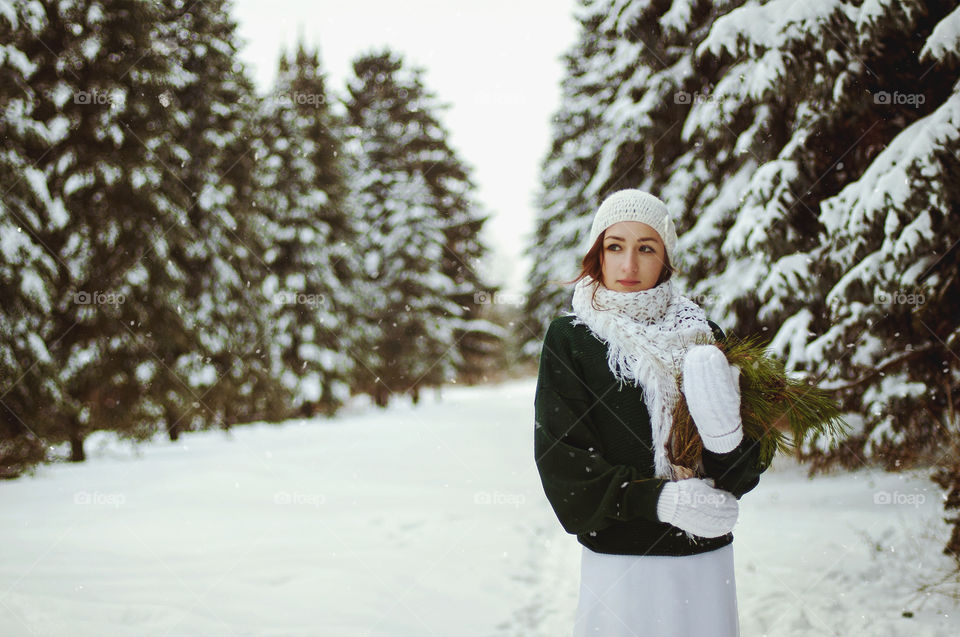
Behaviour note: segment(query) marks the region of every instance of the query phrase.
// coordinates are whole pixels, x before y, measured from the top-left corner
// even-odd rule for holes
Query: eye
[[[615,248],[619,249],[620,246],[617,244],[609,244],[606,249],[609,251],[613,251],[614,247]]]
[[[646,251],[652,253],[656,251],[650,246],[648,245],[645,245],[641,246],[641,251]]]

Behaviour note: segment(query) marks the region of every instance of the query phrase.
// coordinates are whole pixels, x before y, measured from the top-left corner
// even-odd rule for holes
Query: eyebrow
[[[656,237],[644,237],[636,239],[638,241],[656,241]],[[612,239],[616,240],[625,241],[624,237],[614,236],[607,236],[606,239]]]

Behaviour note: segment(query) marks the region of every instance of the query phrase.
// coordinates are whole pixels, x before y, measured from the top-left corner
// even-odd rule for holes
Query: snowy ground
[[[88,443],[91,458],[86,464],[42,467],[36,475],[0,485],[0,635],[151,636],[561,636],[570,634],[578,586],[580,545],[559,526],[542,494],[532,456],[533,378],[490,387],[445,389],[441,401],[429,392],[418,407],[400,403],[385,411],[358,404],[334,420],[290,421],[281,427],[263,424],[188,436],[132,451],[125,445]],[[742,635],[960,635],[960,608],[942,595],[920,596],[916,588],[949,565],[939,551],[946,536],[939,490],[918,472],[901,476],[865,471],[806,480],[802,467],[779,461],[744,498],[734,540]]]

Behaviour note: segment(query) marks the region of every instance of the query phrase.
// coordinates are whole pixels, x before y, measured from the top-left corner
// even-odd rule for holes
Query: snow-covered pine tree
[[[39,335],[46,341],[53,371],[48,381],[59,383],[57,401],[20,417],[26,425],[43,420],[47,442],[70,441],[72,460],[84,459],[83,438],[93,429],[111,429],[133,437],[149,436],[156,421],[143,390],[143,379],[155,363],[149,331],[154,315],[164,313],[168,279],[156,278],[157,271],[144,259],[165,249],[164,228],[172,228],[176,238],[176,213],[183,205],[163,170],[173,160],[166,135],[175,118],[158,100],[158,87],[166,81],[169,68],[163,54],[155,49],[148,30],[158,17],[155,5],[129,0],[92,1],[71,3],[14,3],[22,28],[15,31],[14,44],[29,62],[27,99],[18,102],[27,133],[22,150],[29,165],[26,176],[45,209],[24,228],[56,259],[57,269],[48,289],[52,302]]]
[[[477,203],[467,194],[476,187],[466,177],[459,182],[454,173],[433,188],[433,205],[445,219],[445,250],[441,262],[441,272],[455,282],[456,288],[449,298],[461,307],[463,313],[455,322],[453,334],[462,362],[456,369],[456,378],[467,383],[479,382],[487,378],[486,372],[493,367],[504,346],[504,338],[508,335],[490,314],[490,296],[482,299],[480,295],[498,294],[499,289],[482,277],[480,270],[481,261],[487,256],[488,248],[481,240],[481,230],[490,215],[477,213]],[[450,162],[460,162],[451,150]],[[463,171],[460,165],[454,172]],[[441,171],[431,170],[431,175]]]
[[[440,263],[440,272],[454,282],[456,287],[449,299],[463,310],[458,318],[451,317],[454,323],[453,337],[460,354],[461,363],[456,370],[456,377],[470,383],[482,380],[505,335],[504,331],[486,316],[487,303],[479,302],[478,292],[496,291],[496,287],[482,278],[480,271],[481,262],[487,255],[488,249],[481,240],[481,230],[490,216],[479,211],[479,205],[473,196],[476,187],[469,175],[469,168],[448,144],[448,132],[436,118],[436,109],[422,113],[427,123],[424,144],[433,147],[428,154],[432,164],[426,168],[425,173],[432,198],[432,206],[442,221],[445,239],[444,251]]]
[[[636,81],[615,77],[607,81],[644,89],[623,93],[606,108],[599,126],[606,147],[590,189],[600,193],[634,162],[652,161],[636,147],[658,137],[651,113],[675,94],[686,104],[679,114],[680,146],[656,144],[653,166],[670,165],[669,171],[634,183],[661,195],[680,218],[681,280],[723,328],[741,333],[767,332],[789,367],[835,389],[862,429],[843,445],[820,440],[806,450],[818,463],[878,461],[895,468],[916,460],[943,461],[958,428],[955,408],[957,392],[956,224],[948,223],[957,206],[957,2],[874,1],[798,3],[785,0],[746,2],[623,2],[605,3],[608,22],[622,26],[613,36],[627,40],[656,23],[663,29],[648,46],[663,58],[651,73],[649,60],[637,59]]]
[[[184,272],[183,292],[178,309],[192,336],[182,342],[164,340],[160,347],[161,372],[154,381],[165,388],[163,407],[170,437],[175,439],[180,431],[276,417],[287,412],[288,398],[270,364],[267,348],[272,334],[261,286],[270,270],[263,258],[268,246],[264,231],[269,213],[257,210],[253,157],[257,95],[238,58],[238,37],[227,0],[211,0],[199,3],[178,0],[164,5],[164,19],[158,23],[155,35],[175,70],[161,100],[183,113],[169,135],[177,144],[177,161],[171,165],[175,183],[189,199],[179,223],[187,238],[171,244],[170,254],[164,256]]]
[[[455,288],[448,298],[462,309],[460,315],[450,316],[454,340],[462,361],[456,368],[456,377],[471,382],[479,380],[490,366],[491,358],[504,335],[503,330],[483,316],[490,293],[496,294],[496,288],[481,277],[479,267],[488,250],[481,240],[480,233],[489,216],[481,211],[474,197],[476,187],[470,176],[470,169],[449,144],[449,133],[439,119],[440,113],[447,108],[425,90],[418,72],[411,80],[412,86],[406,89],[408,99],[412,90],[421,96],[411,101],[409,106],[419,127],[419,138],[415,141],[418,167],[430,192],[430,205],[445,236],[444,250],[440,260],[440,274],[454,282]],[[478,293],[487,293],[488,299],[479,299]]]
[[[602,114],[612,98],[615,89],[602,82],[602,70],[611,57],[611,43],[598,32],[605,16],[594,3],[583,0],[576,16],[580,26],[579,38],[563,57],[566,69],[561,88],[561,105],[553,118],[551,146],[542,164],[534,234],[523,255],[531,260],[530,284],[523,309],[524,319],[517,325],[517,338],[525,355],[534,357],[539,354],[543,334],[550,320],[569,307],[573,287],[559,284],[576,276],[582,256],[582,245],[589,230],[584,224],[595,208],[594,200],[585,194],[585,187],[595,173],[605,141],[600,125]]]
[[[757,110],[764,95],[793,95],[781,117],[792,124],[777,157],[757,168],[745,193],[745,203],[720,249],[732,259],[758,261],[732,295],[758,307],[755,317],[738,316],[738,325],[773,331],[773,346],[794,370],[802,370],[838,392],[860,428],[846,441],[813,440],[805,452],[817,469],[839,461],[851,467],[874,461],[892,469],[918,462],[956,464],[958,373],[956,361],[958,322],[955,250],[960,232],[950,218],[957,214],[960,122],[958,87],[956,2],[832,3],[797,10],[775,0],[759,7],[747,5],[718,22],[701,48],[704,56],[736,65],[763,93],[732,90],[727,96],[742,108]],[[745,24],[766,23],[765,31],[747,31]],[[960,559],[956,532],[953,553]]]
[[[62,227],[69,217],[61,202],[55,202],[51,196],[44,175],[31,164],[32,149],[44,146],[51,132],[44,122],[34,118],[33,114],[41,98],[29,81],[37,66],[20,48],[22,33],[42,28],[43,16],[35,11],[26,12],[22,2],[0,4],[0,102],[5,106],[0,112],[0,139],[4,140],[0,154],[0,268],[0,374],[0,477],[14,476],[45,456],[44,442],[58,434],[49,428],[54,421],[38,415],[64,401],[59,384],[54,381],[56,369],[46,341],[46,315],[52,310],[60,266],[55,255],[41,242],[46,228]]]
[[[273,312],[270,322],[276,332],[268,344],[276,375],[290,394],[289,406],[306,416],[320,411],[331,415],[350,394],[349,382],[353,363],[344,347],[344,335],[354,320],[356,300],[352,282],[357,276],[349,258],[357,234],[347,213],[345,180],[338,126],[331,111],[318,51],[308,51],[301,42],[291,58],[281,54],[276,87],[262,102],[256,154],[256,169],[260,211],[268,221],[269,248],[263,258],[271,271],[264,284],[264,298]]]
[[[351,181],[361,234],[355,247],[363,259],[362,269],[376,292],[365,298],[364,316],[371,340],[351,351],[362,373],[356,381],[359,390],[371,394],[378,405],[385,406],[391,393],[409,393],[416,400],[420,387],[437,386],[452,379],[463,362],[454,336],[465,311],[450,298],[459,293],[456,283],[442,271],[442,263],[447,243],[446,222],[437,211],[428,176],[433,164],[436,99],[422,84],[420,68],[407,68],[400,56],[387,49],[358,56],[353,63],[354,77],[348,81],[347,111],[350,153],[355,157]]]

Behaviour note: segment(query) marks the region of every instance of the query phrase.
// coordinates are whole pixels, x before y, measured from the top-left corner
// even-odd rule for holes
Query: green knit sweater
[[[665,481],[654,477],[651,425],[641,389],[625,382],[622,387],[607,366],[607,345],[592,334],[585,324],[572,325],[573,314],[553,319],[543,340],[535,398],[534,456],[546,496],[566,532],[576,535],[581,544],[599,553],[643,555],[688,555],[716,549],[733,542],[732,532],[717,538],[688,537],[685,531],[657,519],[657,501]],[[746,436],[738,447],[729,453],[717,454],[704,449],[703,462],[706,474],[715,480],[715,486],[733,493],[738,499],[757,485],[763,468],[758,461],[759,445]],[[718,341],[725,337],[719,327],[710,322]]]

